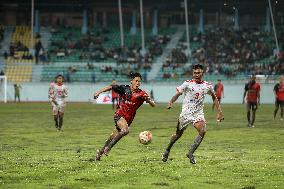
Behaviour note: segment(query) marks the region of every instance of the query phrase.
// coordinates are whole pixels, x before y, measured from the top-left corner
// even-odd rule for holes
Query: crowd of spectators
[[[119,65],[124,64],[128,64],[125,66],[136,67],[142,68],[145,70],[150,70],[152,62],[156,56],[160,56],[163,52],[163,48],[170,40],[170,36],[166,35],[162,35],[154,36],[147,38],[146,43],[147,48],[146,52],[142,52],[141,46],[134,41],[132,45],[130,45],[123,47],[106,47],[105,43],[106,44],[110,39],[109,35],[111,31],[105,28],[100,29],[96,32],[89,32],[84,35],[78,35],[78,31],[74,31],[74,29],[70,28],[63,29],[52,29],[51,31],[54,36],[62,36],[60,37],[55,37],[51,44],[51,48],[49,49],[49,53],[51,57],[63,58],[68,57],[76,57],[80,60],[83,61],[102,62],[107,60],[114,61]],[[68,29],[68,32],[63,33]]]
[[[235,31],[229,28],[217,28],[213,30],[207,31],[203,34],[199,34],[191,38],[191,42],[200,44],[198,48],[193,50],[190,63],[194,64],[198,63],[204,65],[206,69],[205,71],[207,74],[224,75],[230,78],[234,77],[238,74],[247,74],[245,75],[256,74],[263,75],[280,74],[284,74],[284,52],[276,52],[274,40],[271,34],[272,33],[262,32],[258,29],[243,29],[239,31]],[[184,63],[187,62],[186,56],[184,52],[184,48],[180,48],[174,50],[163,65],[163,69],[167,69],[163,76],[165,78],[174,78],[174,73],[176,68],[183,67],[183,76],[188,77],[191,73],[190,67],[184,67]],[[279,38],[279,44],[284,45],[284,33],[280,31]],[[173,52],[179,55],[180,59],[173,58]],[[166,71],[170,69],[173,72]],[[261,61],[266,60],[268,61]]]
[[[273,56],[273,39],[270,33],[262,32],[257,29],[245,29],[238,31],[234,31],[233,29],[225,28],[218,28],[215,30],[208,31],[206,34],[195,36],[192,41],[200,42],[202,46],[193,52],[193,63],[201,63],[207,67],[206,71],[210,74],[222,74],[228,77],[234,77],[237,73],[254,74],[262,73],[266,72],[266,67],[269,65],[261,65],[255,64],[262,60]]]
[[[11,57],[14,59],[31,60],[35,59],[35,63],[37,64],[40,63],[44,63],[42,64],[48,63],[48,52],[45,51],[43,46],[41,42],[41,37],[38,33],[35,38],[34,51],[33,51],[21,42],[19,41],[15,42],[11,42],[9,47],[9,51],[7,52],[6,50],[3,54],[4,58],[7,59],[9,58],[7,57]]]

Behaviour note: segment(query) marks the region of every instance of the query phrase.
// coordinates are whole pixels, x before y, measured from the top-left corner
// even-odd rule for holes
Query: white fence
[[[101,84],[79,83],[77,84],[67,84],[69,90],[69,94],[68,101],[77,102],[88,102],[92,101],[92,97],[95,91],[106,86],[108,84]],[[26,84],[22,84],[21,96],[21,100],[26,102],[39,101],[48,101],[47,94],[49,83],[28,83]],[[150,93],[151,88],[153,90],[154,94],[155,101],[160,102],[168,102],[169,100],[175,93],[177,85],[173,84],[165,85],[155,83],[157,84],[142,84],[141,88],[145,90]],[[244,89],[244,84],[225,84],[225,98],[221,101],[224,103],[241,103],[243,95]],[[261,84],[261,103],[274,103],[274,97],[273,90],[274,84]],[[14,89],[12,84],[8,84],[8,101],[13,101],[14,95]],[[206,102],[211,102],[211,97],[207,95]],[[180,102],[182,98],[180,98],[179,101]]]

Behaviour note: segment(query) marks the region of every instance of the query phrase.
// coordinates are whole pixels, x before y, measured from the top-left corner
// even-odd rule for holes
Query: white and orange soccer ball
[[[145,145],[150,143],[152,139],[152,133],[149,131],[144,131],[140,133],[139,136],[139,141],[140,143]]]

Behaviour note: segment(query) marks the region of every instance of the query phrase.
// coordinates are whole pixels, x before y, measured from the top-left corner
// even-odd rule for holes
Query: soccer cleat
[[[95,159],[96,161],[100,161],[101,155],[102,157],[103,151],[101,150],[97,150],[97,155],[96,153]]]
[[[189,158],[190,162],[190,163],[195,164],[196,164],[196,161],[192,153],[189,153],[185,155]]]
[[[165,162],[167,161],[170,151],[166,150],[163,154],[162,157],[162,161]]]

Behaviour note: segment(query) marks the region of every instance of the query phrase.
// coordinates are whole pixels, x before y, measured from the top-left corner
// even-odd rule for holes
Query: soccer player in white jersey
[[[68,90],[66,86],[63,82],[64,77],[60,74],[56,76],[55,80],[56,81],[51,83],[49,88],[48,95],[49,101],[50,101],[52,106],[55,124],[55,126],[59,131],[62,130],[63,120],[64,113],[64,109],[66,105],[66,103],[65,99],[68,95]]]
[[[176,133],[172,136],[168,145],[162,157],[162,161],[166,162],[170,153],[170,151],[173,145],[182,135],[185,130],[189,124],[193,124],[197,131],[198,135],[191,146],[188,153],[186,155],[189,159],[192,164],[197,164],[193,154],[198,147],[201,143],[205,135],[206,131],[206,123],[203,111],[205,95],[207,94],[211,95],[218,113],[217,117],[217,121],[220,121],[224,119],[223,113],[222,113],[220,105],[216,96],[214,92],[213,86],[209,83],[202,80],[203,72],[203,66],[198,64],[193,66],[193,79],[185,81],[181,86],[177,87],[177,91],[168,104],[168,109],[172,108],[174,102],[177,100],[180,95],[184,94],[184,97],[182,106],[182,110],[178,120],[177,125]]]

